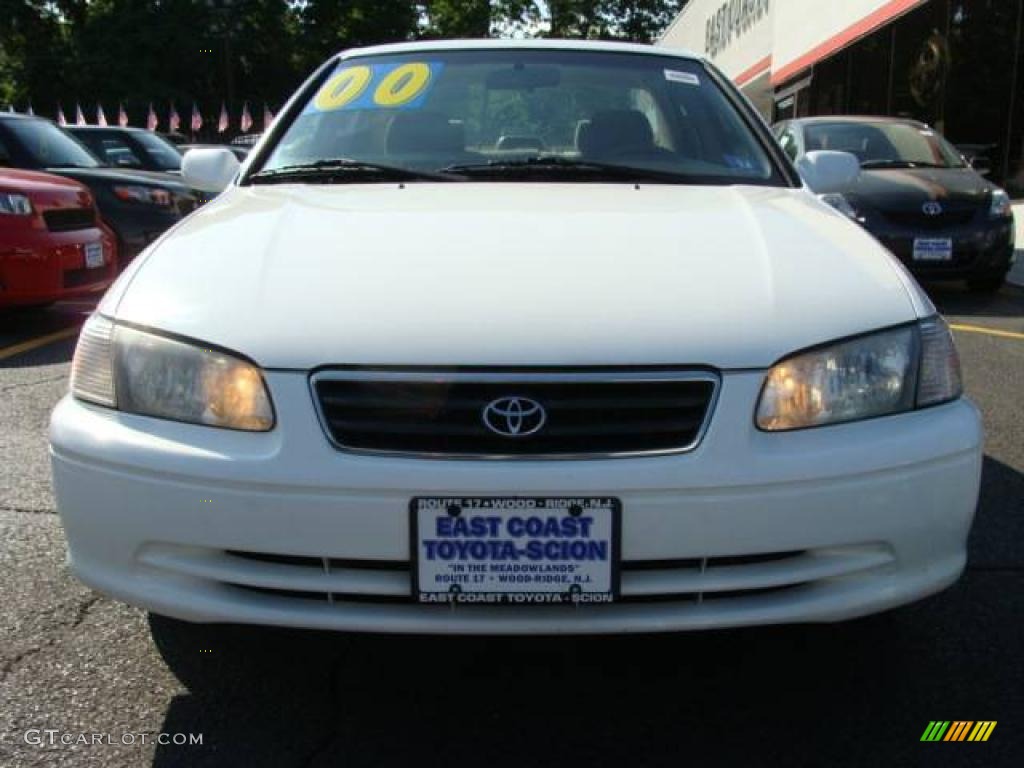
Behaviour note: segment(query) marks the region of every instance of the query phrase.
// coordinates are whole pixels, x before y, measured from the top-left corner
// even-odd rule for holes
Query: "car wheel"
[[[982,293],[989,294],[997,292],[1001,288],[1005,281],[1005,273],[1001,272],[995,275],[989,274],[967,279],[967,285],[969,290],[976,293]]]

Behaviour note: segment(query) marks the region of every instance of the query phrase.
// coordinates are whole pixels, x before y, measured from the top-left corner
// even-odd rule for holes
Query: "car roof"
[[[339,53],[344,58],[366,55],[405,53],[425,51],[476,50],[555,50],[628,53],[683,58],[700,61],[703,57],[683,49],[663,47],[643,44],[602,41],[589,41],[558,39],[534,40],[484,39],[453,39],[451,40],[407,42],[378,45],[348,49]]]
[[[780,121],[791,125],[807,125],[840,123],[859,124],[880,123],[903,124],[917,126],[925,125],[919,121],[909,118],[886,116],[854,115],[822,115],[818,116],[796,118]]]

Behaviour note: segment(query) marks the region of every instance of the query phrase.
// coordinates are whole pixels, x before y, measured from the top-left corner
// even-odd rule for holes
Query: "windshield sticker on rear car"
[[[444,66],[443,62],[391,62],[384,64],[346,66],[334,73],[322,86],[312,101],[306,112],[324,112],[342,110],[391,109],[415,109],[421,106]]]
[[[678,70],[664,69],[664,75],[665,79],[671,82],[682,83],[696,86],[700,86],[700,79],[696,74]]]

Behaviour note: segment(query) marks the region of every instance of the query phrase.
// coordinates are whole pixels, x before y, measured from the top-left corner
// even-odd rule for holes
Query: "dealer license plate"
[[[410,502],[414,593],[420,603],[507,604],[511,605],[609,603],[618,596],[621,508],[618,499],[603,497],[416,497]]]
[[[98,268],[103,267],[104,263],[103,251],[101,243],[89,243],[84,246],[85,262],[86,268]]]
[[[915,238],[913,246],[913,261],[918,262],[944,262],[951,261],[953,257],[953,247],[951,238]]]

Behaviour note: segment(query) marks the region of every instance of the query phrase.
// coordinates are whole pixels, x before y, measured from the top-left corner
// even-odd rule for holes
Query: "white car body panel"
[[[802,190],[615,184],[439,184],[246,187],[232,190],[195,214],[151,255],[116,308],[116,318],[239,350],[267,368],[307,369],[324,364],[485,365],[596,365],[685,364],[732,368],[765,367],[797,349],[917,318],[915,308],[888,255],[867,235]]]

